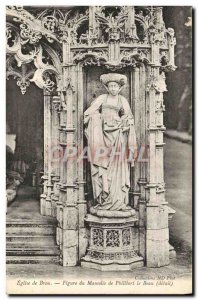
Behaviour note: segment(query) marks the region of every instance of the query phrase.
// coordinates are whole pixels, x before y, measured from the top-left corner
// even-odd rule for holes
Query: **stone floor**
[[[170,239],[171,243],[175,248],[178,253],[178,256],[182,255],[181,264],[184,258],[188,261],[191,261],[192,243],[192,147],[191,145],[179,142],[179,141],[166,138],[165,141],[166,142],[164,154],[165,168],[166,196],[167,201],[172,208],[176,210],[176,214],[175,214],[170,222]]]
[[[6,221],[9,222],[9,221],[13,222],[21,222],[23,219],[23,222],[30,222],[33,220],[32,219],[36,222],[47,224],[54,223],[55,219],[51,217],[46,216],[42,216],[40,213],[40,205],[39,200],[35,200],[36,198],[36,189],[33,187],[27,186],[21,185],[23,186],[20,186],[17,192],[17,196],[15,200],[11,203],[10,204],[7,209]]]
[[[139,276],[153,276],[157,275],[174,276],[177,278],[190,278],[191,274],[192,235],[192,181],[192,172],[191,168],[192,162],[192,149],[191,145],[182,143],[175,140],[166,138],[165,155],[165,171],[166,193],[166,198],[170,206],[176,210],[176,213],[170,223],[170,241],[177,251],[177,259],[171,262],[169,266],[156,269],[146,268],[136,269],[130,272],[119,272],[116,276],[122,279],[122,280]],[[55,264],[51,264],[46,266],[40,265],[7,265],[7,275],[10,279],[18,277],[23,278],[47,278],[64,279],[87,278],[96,279],[115,278],[115,272],[101,272],[93,270],[87,270],[80,267],[63,267]],[[38,202],[33,208],[34,210],[38,206]],[[16,215],[16,209],[15,212],[9,212]],[[36,217],[40,218],[39,213]]]

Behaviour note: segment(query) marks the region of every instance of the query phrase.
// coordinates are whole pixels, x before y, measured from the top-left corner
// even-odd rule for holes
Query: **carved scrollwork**
[[[8,56],[6,63],[7,71],[7,78],[9,81],[10,76],[14,77],[14,79],[17,79],[17,86],[19,86],[22,94],[24,95],[26,92],[27,87],[30,85],[30,79],[34,73],[35,71],[35,69],[31,66],[28,70],[29,65],[23,65],[19,67],[16,63],[14,56],[10,56],[12,55]]]
[[[44,28],[45,28],[53,33],[55,33],[58,23],[57,19],[54,16],[48,15],[42,19],[42,24]]]
[[[9,5],[5,7],[9,10],[13,10],[22,11],[23,10],[23,6],[11,6]]]
[[[23,64],[27,64],[34,60],[38,53],[38,48],[35,46],[30,50],[28,54],[24,54],[22,48],[22,46],[23,42],[21,42],[21,38],[19,34],[14,27],[8,24],[7,29],[7,53],[10,54],[14,54],[14,56],[17,62],[18,62],[18,66],[20,66]]]
[[[16,61],[18,66],[24,68],[23,65],[28,64],[34,62],[36,68],[37,68],[32,79],[28,79],[23,76],[18,78],[17,84],[21,89],[24,95],[27,86],[29,86],[29,82],[35,82],[36,85],[41,88],[45,88],[51,92],[54,88],[56,83],[49,77],[51,76],[46,76],[46,74],[56,74],[58,77],[58,72],[56,68],[48,63],[43,63],[43,50],[41,46],[34,46],[35,43],[38,43],[42,36],[39,32],[36,33],[31,31],[31,29],[24,23],[20,25],[20,36],[15,28],[8,24],[7,29],[7,53],[12,54]],[[24,54],[23,51],[24,44],[28,43],[33,44],[32,48],[28,49],[28,53]]]
[[[35,72],[33,77],[30,81],[35,83],[38,87],[42,89],[46,89],[47,91],[51,92],[55,89],[56,83],[55,79],[53,78],[55,80],[52,80],[50,75],[58,75],[57,70],[52,66],[45,66],[45,67],[37,69]]]
[[[175,70],[174,61],[174,48],[175,43],[174,30],[169,28],[166,30],[163,22],[162,11],[161,7],[147,7],[143,8],[137,7],[116,6],[110,7],[99,6],[93,7],[66,8],[56,9],[52,8],[36,11],[33,15],[22,7],[12,6],[7,6],[6,11],[9,23],[6,30],[7,44],[7,54],[13,54],[19,66],[33,62],[37,69],[32,79],[40,88],[46,87],[51,91],[62,74],[62,69],[61,60],[66,65],[74,63],[86,66],[104,66],[113,71],[125,67],[136,67],[142,64],[150,64],[151,60],[153,64],[160,64],[161,71]],[[156,50],[153,47],[155,43],[159,46],[159,59],[153,60],[153,53],[151,58],[151,52]],[[148,83],[148,89],[156,85],[154,80],[152,84]],[[49,51],[41,51],[45,44],[49,49]],[[49,47],[49,42],[52,43]],[[54,82],[54,75],[56,78]]]
[[[138,62],[146,62],[147,64],[150,63],[150,51],[146,49],[134,49],[132,50],[124,50],[122,51],[120,56],[121,60],[121,62],[125,64],[132,65],[136,64]]]
[[[6,48],[8,54],[15,53],[16,53],[20,46],[20,39],[19,34],[15,28],[11,25],[8,23],[6,27],[6,37],[7,41]]]
[[[24,95],[26,92],[26,88],[30,85],[30,81],[26,78],[19,78],[17,81],[17,85],[20,87],[22,95]]]
[[[35,31],[30,28],[30,26],[24,23],[20,25],[20,30],[21,28],[20,35],[22,39],[21,40],[21,44],[25,44],[29,42],[31,44],[37,44],[42,37],[42,35],[39,31]]]
[[[88,50],[90,51],[80,51],[74,55],[73,60],[75,63],[79,62],[83,62],[84,65],[95,65],[99,66],[107,62],[108,60],[108,52],[104,50],[92,51]]]
[[[23,6],[6,6],[6,13],[8,16],[12,16],[16,22],[21,22],[23,20],[32,21],[34,20],[34,16],[29,13],[28,11],[23,8]]]
[[[76,10],[69,10],[64,13],[59,9],[56,9],[52,10],[48,9],[41,13],[38,17],[41,21],[42,27],[47,30],[56,35],[57,38],[60,43],[65,42],[71,45],[77,45],[78,41],[78,29],[80,26],[84,27],[83,23],[88,20],[88,18],[89,10],[87,9],[82,13],[75,9]],[[52,40],[49,35],[46,34],[47,39],[51,42],[53,42],[53,38]],[[82,35],[79,39],[80,44],[81,43],[83,39],[83,33]]]

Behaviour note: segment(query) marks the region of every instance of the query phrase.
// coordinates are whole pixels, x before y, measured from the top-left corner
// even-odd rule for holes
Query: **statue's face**
[[[118,83],[116,82],[109,82],[108,85],[108,89],[109,93],[113,95],[114,96],[115,96],[119,93],[120,87]]]

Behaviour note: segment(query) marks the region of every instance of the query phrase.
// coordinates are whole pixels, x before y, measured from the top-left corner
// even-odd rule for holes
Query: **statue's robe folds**
[[[133,116],[127,100],[123,96],[119,95],[119,107],[115,107],[110,105],[105,104],[107,99],[108,95],[104,94],[95,99],[90,107],[84,112],[85,134],[88,140],[89,157],[91,161],[91,172],[94,200],[98,209],[109,210],[115,211],[128,209],[128,193],[130,185],[130,165],[133,165],[134,160],[131,159],[136,148],[136,139]],[[122,112],[122,116],[120,118],[119,112],[121,108]]]

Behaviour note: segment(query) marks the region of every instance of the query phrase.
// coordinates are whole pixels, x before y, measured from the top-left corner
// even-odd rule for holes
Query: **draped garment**
[[[94,199],[97,204],[96,206],[98,209],[109,210],[126,210],[128,203],[128,193],[130,185],[130,165],[133,165],[133,160],[129,160],[136,148],[136,138],[133,115],[127,100],[122,96],[118,94],[118,105],[116,106],[107,104],[108,94],[104,94],[95,99],[90,107],[84,113],[85,132],[88,142],[88,148],[90,153],[91,173]]]

